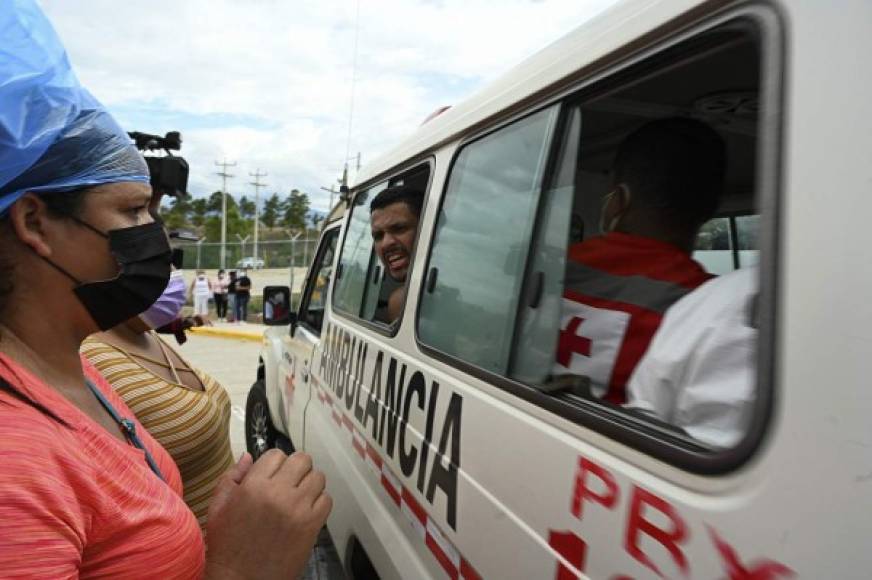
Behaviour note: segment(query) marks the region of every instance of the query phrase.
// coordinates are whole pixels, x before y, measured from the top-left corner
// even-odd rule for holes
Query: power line
[[[226,158],[221,162],[215,161],[215,166],[219,166],[223,169],[215,174],[222,177],[222,210],[221,233],[221,240],[220,261],[222,269],[226,268],[226,220],[227,208],[226,204],[227,192],[227,179],[235,177],[227,172],[227,168],[236,166],[236,162],[227,162]]]
[[[265,172],[260,174],[260,169],[258,168],[255,173],[249,173],[250,176],[254,177],[254,181],[249,183],[255,187],[255,201],[254,228],[253,255],[256,261],[258,257],[258,234],[259,212],[259,194],[260,188],[265,187],[266,184],[260,182],[260,178],[269,175]]]

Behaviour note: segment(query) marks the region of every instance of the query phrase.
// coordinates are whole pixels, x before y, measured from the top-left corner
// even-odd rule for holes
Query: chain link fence
[[[311,237],[306,239],[258,241],[256,254],[252,241],[227,243],[225,263],[221,264],[221,243],[174,242],[173,247],[184,249],[183,269],[232,269],[240,267],[255,268],[270,268],[307,267],[317,247],[317,238]]]

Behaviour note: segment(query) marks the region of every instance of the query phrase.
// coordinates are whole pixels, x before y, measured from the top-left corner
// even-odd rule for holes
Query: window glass
[[[546,270],[544,256],[562,250],[565,260],[565,277],[558,289],[546,283],[536,309],[521,303],[516,362],[511,376],[566,404],[614,417],[622,415],[624,424],[693,449],[719,450],[736,446],[749,430],[757,398],[757,309],[759,289],[757,268],[759,219],[756,205],[758,133],[759,37],[740,26],[726,27],[675,51],[678,59],[658,73],[646,68],[645,79],[578,103],[582,119],[576,152],[565,142],[564,158],[577,157],[574,191],[566,197],[558,186],[544,198],[530,261],[531,276]],[[555,298],[562,303],[549,335],[547,321],[537,324],[539,318],[555,319],[548,306]],[[540,350],[551,348],[551,367],[544,373]],[[667,102],[676,114],[651,114]],[[581,234],[574,233],[569,215],[581,225]],[[711,75],[710,70],[731,70],[729,75]],[[700,50],[708,42],[718,50]]]
[[[757,344],[761,325],[772,321],[760,308],[775,296],[759,284],[759,227],[775,220],[761,220],[757,200],[777,190],[773,168],[758,168],[761,146],[773,147],[774,121],[779,111],[761,111],[765,82],[779,77],[761,70],[760,31],[756,23],[740,19],[673,46],[596,87],[463,146],[452,166],[435,229],[418,314],[419,342],[458,359],[468,371],[536,404],[692,469],[708,461],[737,461],[717,452],[738,446],[749,433],[763,433],[760,391],[771,386],[757,384],[758,367],[771,364]]]
[[[507,373],[513,329],[550,139],[557,112],[555,107],[530,116],[464,147],[457,157],[451,171],[436,229],[418,319],[419,338],[423,343],[492,372]]]
[[[719,275],[734,271],[734,245],[731,234],[731,218],[725,217],[718,217],[710,220],[701,227],[696,240],[693,256],[695,260],[703,265],[708,272]]]
[[[334,298],[334,308],[357,316],[361,315],[367,288],[368,276],[372,260],[372,238],[370,232],[368,200],[370,200],[370,191],[363,191],[355,197],[350,213],[339,269]]]
[[[584,224],[572,210],[581,120],[580,110],[573,107],[565,132],[556,177],[542,196],[544,208],[541,224],[536,235],[535,250],[530,258],[529,282],[524,295],[524,307],[520,309],[518,339],[511,363],[511,376],[524,382],[536,384],[548,382],[556,349],[562,302],[565,266],[566,245],[583,237]]]
[[[314,265],[314,275],[309,281],[309,286],[307,290],[308,301],[302,309],[302,322],[319,332],[322,326],[324,310],[326,305],[328,290],[333,271],[333,265],[339,230],[335,228],[327,233],[322,243],[319,256]]]
[[[735,218],[738,242],[738,255],[740,267],[755,266],[759,261],[759,254],[758,237],[760,221],[760,215],[748,215]]]

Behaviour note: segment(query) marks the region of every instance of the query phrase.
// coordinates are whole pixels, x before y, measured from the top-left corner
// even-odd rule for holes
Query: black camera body
[[[149,151],[164,150],[167,156],[144,156],[150,173],[150,182],[154,191],[159,191],[164,194],[182,197],[187,194],[187,185],[189,174],[189,166],[184,158],[172,155],[171,150],[181,150],[182,140],[179,131],[167,132],[164,137],[138,132],[128,132],[129,137],[134,140],[137,149],[144,152]]]

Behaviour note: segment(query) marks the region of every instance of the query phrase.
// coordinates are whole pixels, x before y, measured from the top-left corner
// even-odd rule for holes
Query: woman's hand
[[[273,448],[252,465],[251,456],[247,454],[220,480],[210,507],[207,529],[206,579],[296,579],[305,567],[318,535],[332,508],[332,500],[325,490],[325,476],[313,468],[310,456],[299,452],[289,456]]]

